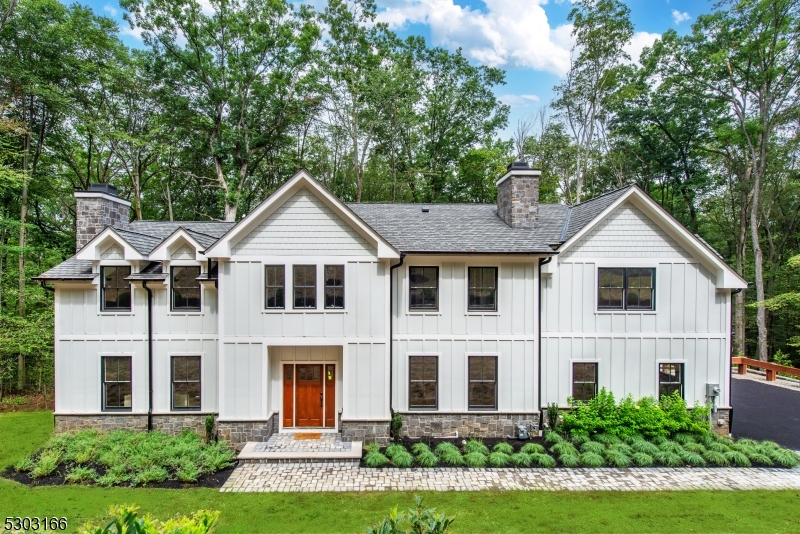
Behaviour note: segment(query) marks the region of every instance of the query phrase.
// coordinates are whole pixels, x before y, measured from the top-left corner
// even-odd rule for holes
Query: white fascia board
[[[742,289],[747,287],[747,282],[737,273],[662,207],[637,186],[633,186],[624,194],[559,248],[559,253],[563,253],[582,238],[615,210],[625,202],[629,201],[633,204],[695,258],[699,260],[710,272],[716,275],[716,288],[721,289]]]
[[[186,231],[183,227],[179,227],[168,237],[152,250],[148,258],[153,261],[168,261],[171,259],[169,249],[177,242],[181,240],[185,241],[196,250],[196,261],[205,261],[205,256],[200,252],[205,248],[201,244]]]
[[[256,228],[262,221],[268,217],[302,188],[308,188],[332,210],[362,236],[376,246],[378,259],[399,259],[399,252],[354,214],[348,207],[332,194],[307,172],[304,170],[299,172],[243,218],[210,248],[204,251],[205,256],[209,258],[230,258],[233,246]]]
[[[124,249],[124,259],[129,261],[136,260],[147,260],[148,256],[142,254],[122,237],[111,227],[107,227],[98,234],[77,253],[75,257],[80,260],[94,260],[99,261],[101,258],[101,249],[105,251],[104,245],[110,241],[114,241]]]

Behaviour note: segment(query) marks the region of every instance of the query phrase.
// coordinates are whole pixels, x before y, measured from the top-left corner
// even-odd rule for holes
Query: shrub
[[[503,453],[507,455],[512,455],[514,452],[514,448],[510,444],[503,442],[496,444],[493,448],[493,452],[499,452]]]
[[[619,450],[610,448],[605,451],[605,458],[607,462],[615,467],[620,468],[624,468],[629,466],[632,460],[625,454]]]
[[[469,439],[463,447],[465,453],[470,454],[468,453],[478,452],[484,455],[488,455],[490,451],[481,441],[473,439]]]
[[[558,427],[559,409],[557,403],[550,403],[547,408],[548,427],[554,431]]]
[[[576,456],[579,454],[576,448],[572,443],[566,441],[562,441],[555,444],[551,447],[551,451],[560,454],[568,454]]]
[[[424,450],[416,456],[416,460],[418,464],[422,467],[434,467],[439,464],[439,459],[429,448],[426,450]]]
[[[723,454],[729,452],[730,448],[726,445],[721,443],[716,442],[712,442],[705,447],[710,451],[718,452]]]
[[[698,467],[705,466],[706,462],[700,454],[688,451],[684,451],[681,455],[682,460],[687,464],[694,467]]]
[[[796,467],[800,461],[797,454],[792,451],[782,448],[772,449],[770,454],[767,456],[775,463],[785,467]]]
[[[673,441],[667,440],[658,445],[660,451],[674,453],[680,455],[684,452],[684,449],[677,443]]]
[[[574,468],[580,466],[580,460],[578,454],[561,454],[559,457],[559,461],[566,467]]]
[[[708,463],[713,464],[719,466],[725,466],[730,465],[724,454],[720,452],[712,450],[707,450],[702,456]]]
[[[369,467],[374,468],[379,467],[385,465],[389,462],[388,458],[377,450],[372,450],[365,455],[364,460],[365,464]]]
[[[554,443],[552,444],[558,443],[564,441],[563,437],[556,432],[551,430],[546,430],[544,433],[544,439],[545,443]]]
[[[617,444],[613,444],[608,446],[608,450],[612,450],[617,451],[629,456],[634,452],[632,448],[628,445],[624,443],[619,443]]]
[[[593,441],[588,441],[583,443],[580,448],[581,452],[586,453],[602,454],[606,448],[603,444]]]
[[[163,522],[148,516],[142,518],[138,517],[138,508],[134,505],[111,507],[110,511],[112,518],[105,528],[88,524],[78,531],[82,534],[120,534],[124,533],[151,534],[172,534],[176,533],[197,534],[208,534],[215,525],[219,517],[220,512],[202,510],[197,512],[192,516],[177,517]]]
[[[650,456],[654,456],[654,455],[659,453],[660,449],[654,444],[644,440],[639,441],[635,441],[630,445],[632,450],[639,453],[644,453]]]
[[[690,442],[683,445],[684,450],[701,455],[706,452],[706,448],[702,445],[698,443],[694,442]]]
[[[433,508],[423,509],[422,500],[419,496],[415,497],[416,507],[410,509],[406,512],[399,513],[396,507],[378,523],[366,528],[367,534],[405,534],[409,532],[432,534],[447,534],[455,518],[447,518],[444,513],[438,515]],[[405,528],[407,523],[409,528]]]
[[[391,461],[396,467],[405,468],[409,467],[413,464],[414,458],[405,448],[401,448],[394,453],[391,457]]]
[[[510,458],[511,463],[518,467],[520,466],[529,467],[533,461],[533,460],[530,454],[523,452],[518,452],[511,455]]]
[[[742,467],[750,467],[751,463],[747,456],[743,453],[739,451],[732,450],[724,454],[725,458],[731,463],[737,466]]]
[[[687,444],[692,443],[696,443],[695,439],[692,434],[684,432],[678,432],[673,436],[672,440],[684,446]]]
[[[590,452],[586,452],[580,455],[580,462],[583,466],[594,468],[601,467],[605,465],[605,461],[602,456],[596,453]]]
[[[683,461],[680,455],[673,452],[669,452],[659,451],[658,454],[653,455],[653,458],[661,464],[668,467],[678,467],[683,465]]]
[[[487,456],[483,453],[476,451],[466,453],[463,458],[467,466],[473,468],[481,468],[485,466],[487,462]]]
[[[650,440],[654,445],[659,446],[664,443],[668,441],[669,441],[668,438],[662,435],[658,435],[651,437]]]
[[[421,442],[417,442],[412,445],[411,450],[415,455],[419,455],[426,452],[431,452],[430,447],[425,443]]]
[[[756,448],[760,445],[759,442],[753,439],[747,438],[741,438],[736,441],[736,443],[740,445],[744,445]]]
[[[534,465],[544,468],[552,468],[556,466],[556,462],[554,458],[548,454],[542,453],[535,453],[530,455]]]
[[[508,465],[511,461],[511,456],[504,452],[496,451],[488,455],[487,461],[489,466],[496,467],[504,467]]]
[[[201,473],[201,472],[195,463],[191,462],[186,462],[178,468],[175,473],[178,480],[185,483],[196,483]]]
[[[447,451],[455,452],[460,454],[459,450],[456,446],[451,443],[447,442],[442,442],[435,448],[435,453],[441,457],[444,452]]]
[[[402,451],[407,453],[407,451],[403,445],[396,443],[392,443],[386,448],[385,453],[388,457],[393,458],[397,453]]]
[[[95,482],[100,486],[109,487],[121,484],[128,481],[130,477],[126,476],[121,477],[109,472],[106,473],[106,474],[96,478]]]
[[[715,443],[717,441],[713,437],[713,432],[705,432],[707,433],[700,434],[696,436],[696,441],[702,445],[707,448],[711,443]]]
[[[65,477],[65,481],[68,483],[81,484],[95,481],[97,477],[97,473],[94,469],[82,467],[74,467]]]
[[[609,434],[603,433],[599,433],[592,437],[593,441],[594,441],[607,446],[622,443],[622,440],[616,436]]]
[[[145,486],[151,483],[158,483],[162,482],[168,478],[169,474],[166,469],[160,466],[151,466],[135,474],[133,478],[133,484]]]
[[[398,413],[394,413],[391,420],[391,428],[392,436],[396,439],[400,438],[401,431],[403,424],[403,419],[402,414]]]
[[[214,435],[215,419],[213,414],[209,414],[205,419],[205,439],[207,443],[210,443]]]
[[[464,458],[458,449],[453,450],[451,449],[445,449],[438,455],[442,462],[448,465],[453,466],[459,466],[464,465]]]
[[[546,448],[540,444],[536,443],[527,443],[521,448],[521,452],[528,454],[546,454]]]
[[[640,434],[636,433],[625,438],[624,442],[630,445],[637,441],[645,441],[645,437]]]
[[[28,472],[32,470],[34,466],[34,463],[31,457],[25,457],[17,462],[14,466],[14,470],[19,473],[20,472]]]
[[[652,465],[654,460],[650,455],[643,452],[634,452],[631,456],[632,461],[639,467],[648,467]]]
[[[752,455],[747,456],[752,462],[768,466],[773,466],[774,462],[767,456],[757,452]]]
[[[43,478],[53,473],[58,465],[61,458],[60,450],[51,450],[41,453],[35,465],[31,471],[31,476],[34,478]]]
[[[380,451],[381,448],[379,444],[375,442],[369,442],[362,447],[365,452],[368,453],[376,451]]]
[[[575,446],[579,446],[586,442],[592,440],[588,433],[581,431],[575,430],[570,433],[570,439]]]

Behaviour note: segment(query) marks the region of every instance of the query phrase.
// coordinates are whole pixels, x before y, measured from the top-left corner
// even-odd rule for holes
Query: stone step
[[[285,451],[256,450],[258,442],[248,442],[236,458],[242,463],[333,463],[351,462],[358,466],[362,455],[362,441],[351,442],[350,450],[333,451],[305,449],[299,443],[297,450]]]

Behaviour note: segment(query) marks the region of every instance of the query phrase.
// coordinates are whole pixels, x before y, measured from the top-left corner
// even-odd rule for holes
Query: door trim
[[[332,361],[323,361],[317,362],[303,361],[299,362],[295,361],[281,361],[281,404],[279,418],[279,432],[294,433],[307,431],[309,429],[313,429],[322,433],[339,433],[339,424],[338,409],[336,399],[337,390],[341,388],[336,387],[336,382],[338,378],[339,367],[338,362]],[[325,424],[326,414],[328,389],[326,385],[325,374],[326,366],[331,364],[334,368],[334,394],[333,411],[334,427],[325,426],[313,427],[297,427],[297,365],[321,365],[322,369],[323,410],[322,415],[322,423]],[[293,388],[292,392],[293,402],[293,411],[292,426],[288,427],[284,425],[284,398],[285,366],[292,366],[293,371]]]

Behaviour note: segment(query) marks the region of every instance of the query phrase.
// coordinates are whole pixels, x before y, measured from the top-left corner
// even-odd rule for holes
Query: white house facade
[[[568,407],[569,398],[588,399],[604,386],[618,396],[656,396],[678,390],[689,404],[710,402],[716,407],[712,422],[720,433],[729,430],[731,294],[747,285],[706,243],[686,230],[635,185],[572,207],[538,203],[538,171],[516,162],[498,182],[498,204],[344,204],[306,172],[301,171],[237,223],[128,221],[128,205],[111,185],[95,184],[90,191],[76,193],[78,234],[77,255],[36,278],[55,291],[56,429],[84,428],[201,429],[207,415],[214,414],[220,435],[236,444],[266,440],[272,433],[312,428],[342,433],[343,439],[386,439],[393,413],[403,414],[405,435],[501,437],[512,434],[517,424],[537,429],[548,403]]]

